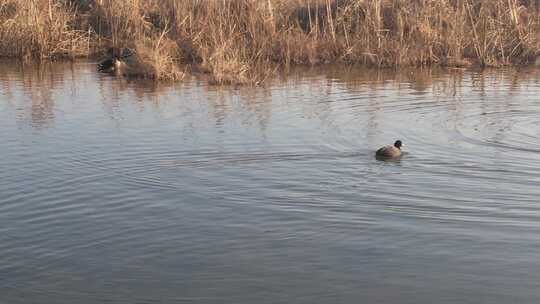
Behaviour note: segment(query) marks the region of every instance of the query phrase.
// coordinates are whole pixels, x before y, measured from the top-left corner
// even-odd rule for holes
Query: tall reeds
[[[98,54],[110,46],[132,48],[137,55],[137,68],[132,71],[134,75],[162,79],[180,79],[183,71],[195,71],[207,73],[211,81],[217,83],[240,83],[261,81],[280,66],[307,65],[336,62],[384,67],[393,66],[424,66],[429,65],[466,66],[473,64],[484,66],[496,66],[534,62],[540,53],[540,0],[534,0],[250,0],[0,0],[0,56],[27,58],[49,58],[83,56]]]
[[[42,58],[71,57],[84,55],[88,53],[90,35],[86,32],[79,30],[74,23],[78,17],[75,6],[51,0],[0,0],[0,55],[6,57],[31,58],[29,57]]]

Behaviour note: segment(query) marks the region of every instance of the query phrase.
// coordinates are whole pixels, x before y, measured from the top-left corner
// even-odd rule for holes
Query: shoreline
[[[211,84],[258,84],[280,71],[297,66],[313,66],[336,64],[383,68],[436,66],[454,68],[540,65],[540,0],[496,0],[487,2],[479,0],[442,0],[438,1],[362,0],[226,0],[222,1],[204,0],[139,0],[125,1],[103,0],[6,0],[0,8],[0,58],[18,58],[23,61],[86,58],[99,59],[111,47],[132,49],[136,55],[127,64],[128,68],[120,74],[128,77],[160,80],[181,81],[188,72],[207,75]]]

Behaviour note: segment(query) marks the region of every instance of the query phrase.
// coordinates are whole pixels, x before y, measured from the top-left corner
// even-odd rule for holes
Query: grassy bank
[[[466,66],[473,64],[484,66],[497,66],[533,63],[540,53],[540,0],[254,0],[0,0],[0,56],[7,57],[49,59],[98,56],[111,46],[126,47],[135,50],[135,66],[131,71],[131,75],[160,79],[180,79],[185,72],[199,72],[207,74],[213,83],[241,83],[262,81],[278,67],[340,62],[384,67],[441,65],[448,66]]]

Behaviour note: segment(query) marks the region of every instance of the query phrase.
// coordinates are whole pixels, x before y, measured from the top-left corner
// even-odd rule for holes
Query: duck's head
[[[134,53],[134,51],[128,48],[120,47],[110,47],[107,51],[107,55],[111,58],[123,59],[132,56]]]
[[[402,144],[401,140],[396,140],[394,144],[394,148],[395,147],[399,149],[401,149]]]
[[[113,58],[111,57],[115,57],[116,53],[117,53],[116,48],[112,47],[110,47],[111,48],[108,48],[106,53],[109,57]]]
[[[122,49],[117,47],[111,47],[107,50],[107,54],[110,58],[115,59],[120,59],[122,56]]]

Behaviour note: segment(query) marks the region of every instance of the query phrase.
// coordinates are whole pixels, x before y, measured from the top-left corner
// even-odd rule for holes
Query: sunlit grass
[[[95,55],[112,46],[132,48],[137,53],[127,74],[131,76],[177,80],[188,70],[208,73],[211,82],[228,84],[260,82],[275,71],[275,66],[310,65],[335,62],[383,67],[396,66],[419,66],[438,65],[464,67],[474,64],[484,66],[499,66],[534,62],[540,52],[540,20],[538,12],[540,1],[533,0],[319,0],[47,0],[0,0],[0,56],[8,57],[49,59]]]

